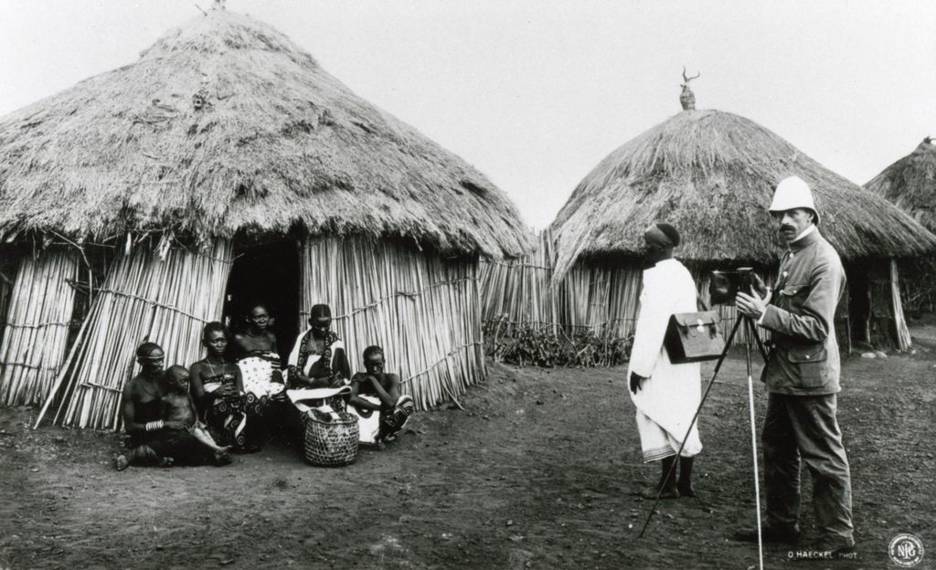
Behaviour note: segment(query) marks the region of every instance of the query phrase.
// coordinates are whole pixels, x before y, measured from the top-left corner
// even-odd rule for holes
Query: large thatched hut
[[[913,152],[890,165],[866,184],[865,188],[883,197],[904,211],[932,232],[936,232],[936,145],[930,137],[926,137]],[[936,307],[936,286],[933,282],[933,277],[936,273],[936,260],[932,255],[926,258],[905,260],[902,265],[906,283],[905,300],[911,308],[933,311]]]
[[[204,322],[234,315],[258,298],[274,306],[281,351],[287,352],[313,303],[331,303],[338,331],[350,348],[354,367],[364,346],[375,342],[385,346],[389,365],[400,370],[407,390],[423,408],[452,397],[484,374],[476,271],[479,257],[517,256],[529,242],[514,206],[481,173],[407,125],[356,96],[283,34],[247,16],[216,10],[164,35],[132,64],[89,79],[0,119],[0,240],[21,245],[0,358],[0,392],[8,403],[46,399],[47,417],[74,426],[117,427],[121,387],[134,369],[133,348],[146,338],[164,345],[168,362],[189,363],[200,357],[199,332]],[[80,331],[67,332],[75,312],[80,312]]]
[[[632,330],[640,287],[639,257],[644,229],[657,220],[678,226],[685,240],[677,255],[696,273],[698,282],[704,286],[707,269],[753,265],[767,275],[776,267],[782,248],[771,228],[767,210],[776,182],[789,175],[798,175],[811,185],[822,216],[821,231],[838,250],[847,266],[851,298],[840,306],[842,332],[867,342],[876,328],[903,348],[910,342],[902,313],[893,258],[918,255],[934,248],[936,238],[911,218],[881,198],[823,167],[774,133],[746,118],[720,111],[687,109],[631,140],[602,160],[578,185],[552,225],[556,254],[554,280],[561,284],[560,318],[567,324],[593,326],[615,336],[626,336]],[[884,295],[877,295],[887,309],[886,322],[875,320],[869,299],[881,283]],[[731,309],[722,313],[731,320]]]

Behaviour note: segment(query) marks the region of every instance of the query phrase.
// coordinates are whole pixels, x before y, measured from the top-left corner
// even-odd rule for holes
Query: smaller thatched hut
[[[678,227],[686,239],[677,254],[694,271],[701,286],[708,269],[752,264],[766,274],[774,271],[783,247],[772,230],[767,208],[776,182],[789,175],[798,175],[810,184],[822,216],[821,231],[840,253],[848,272],[851,298],[840,306],[842,333],[866,340],[873,336],[885,337],[904,349],[910,343],[903,317],[893,258],[918,256],[934,249],[936,238],[915,220],[876,195],[825,168],[774,133],[748,119],[724,111],[687,109],[636,137],[607,156],[577,186],[551,227],[556,239],[555,281],[566,290],[564,322],[605,328],[610,335],[625,336],[631,331],[637,308],[643,230],[655,221],[666,221]],[[876,288],[875,278],[886,286],[887,323],[876,323],[868,300]],[[725,309],[724,316],[732,319],[732,311]]]
[[[926,137],[912,153],[896,161],[864,185],[865,188],[881,196],[901,209],[932,232],[936,232],[936,145],[930,137]],[[936,260],[931,256],[923,258],[904,260],[901,265],[906,285],[904,292],[905,302],[910,310],[936,310],[936,284],[932,281],[936,273]]]

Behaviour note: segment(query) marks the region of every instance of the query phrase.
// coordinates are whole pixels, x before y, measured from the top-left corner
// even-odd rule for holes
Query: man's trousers
[[[816,396],[797,396],[770,393],[762,436],[764,451],[768,526],[791,529],[797,525],[800,511],[800,457],[804,460],[814,480],[813,502],[816,520],[822,543],[836,548],[854,545],[851,502],[850,471],[840,429],[836,420],[837,400],[835,394]]]

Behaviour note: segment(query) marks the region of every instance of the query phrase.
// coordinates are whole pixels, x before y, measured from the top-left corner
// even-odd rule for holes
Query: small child
[[[356,373],[351,381],[351,392],[349,402],[364,423],[375,411],[379,413],[379,427],[375,439],[377,444],[393,441],[398,433],[405,425],[415,408],[412,397],[400,394],[400,380],[398,375],[384,372],[385,359],[382,347],[374,345],[366,348],[363,354],[365,372]]]
[[[195,407],[190,395],[189,388],[190,373],[183,366],[175,365],[167,369],[165,373],[165,384],[166,392],[162,398],[163,411],[162,420],[168,425],[176,425],[192,434],[198,440],[213,451],[215,455],[216,464],[231,462],[228,453],[230,447],[218,446],[203,424],[198,421]]]

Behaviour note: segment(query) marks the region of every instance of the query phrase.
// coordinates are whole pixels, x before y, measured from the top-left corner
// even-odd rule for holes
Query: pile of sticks
[[[189,365],[201,355],[200,337],[204,323],[213,320],[220,320],[224,295],[232,260],[231,242],[219,240],[202,252],[178,248],[138,246],[135,250],[114,260],[102,287],[96,290],[93,304],[37,421],[37,426],[55,403],[54,423],[80,428],[117,429],[121,424],[122,389],[138,368],[135,362],[135,349],[144,341],[156,342],[165,350],[166,365],[178,364]]]
[[[371,344],[383,346],[389,371],[399,371],[405,392],[411,394],[421,410],[446,401],[455,401],[467,386],[483,380],[485,374],[476,259],[444,259],[436,254],[421,252],[407,245],[358,237],[345,238],[319,237],[305,240],[300,257],[301,279],[300,313],[304,324],[313,304],[324,303],[331,305],[335,330],[346,345],[352,370],[362,369],[362,351]]]
[[[77,279],[80,268],[78,254],[73,250],[54,248],[42,252],[37,256],[27,256],[22,259],[14,281],[9,303],[9,310],[0,343],[0,403],[7,406],[40,404],[45,400],[65,357],[75,299],[75,291],[68,281]]]

